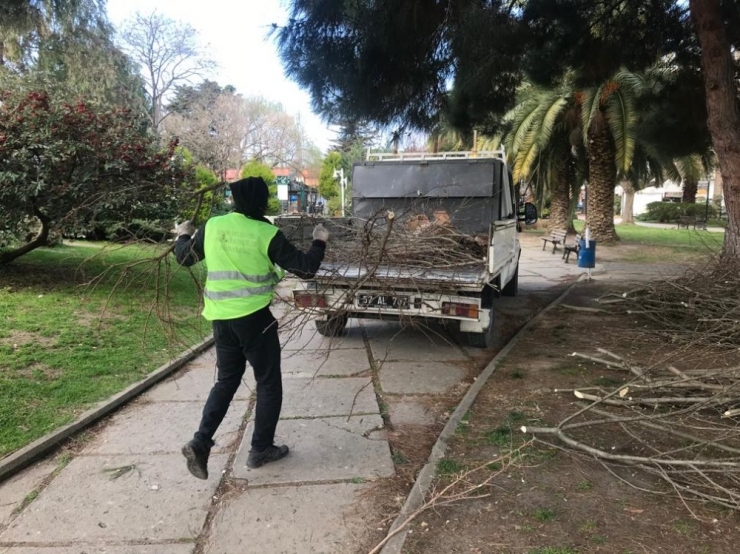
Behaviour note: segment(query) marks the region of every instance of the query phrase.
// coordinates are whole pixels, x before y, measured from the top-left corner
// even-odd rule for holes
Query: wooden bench
[[[694,225],[694,227],[696,223],[696,219],[695,217],[687,216],[680,216],[678,222],[678,229],[680,229],[684,227],[688,230],[690,225]]]
[[[565,264],[569,262],[569,257],[571,253],[578,254],[580,247],[581,235],[577,233],[575,236],[575,242],[569,246],[566,242],[563,247],[563,254],[562,258],[565,260]]]
[[[678,222],[678,229],[684,227],[688,230],[691,225],[695,231],[697,229],[706,230],[707,227],[705,219],[691,216],[680,216]]]
[[[566,230],[553,230],[548,237],[542,237],[543,243],[543,252],[549,241],[553,244],[553,248],[552,253],[554,254],[559,244],[561,245],[564,244],[567,232]]]

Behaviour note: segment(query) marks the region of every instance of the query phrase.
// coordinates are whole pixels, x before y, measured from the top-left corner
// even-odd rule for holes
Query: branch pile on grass
[[[628,383],[615,388],[589,387],[559,392],[569,392],[583,403],[582,407],[553,427],[521,427],[522,431],[545,441],[554,438],[568,448],[599,460],[612,472],[614,464],[642,470],[663,480],[681,497],[694,497],[736,510],[740,508],[740,429],[737,419],[740,415],[740,366],[719,369],[681,370],[672,366],[659,369],[642,368],[611,352],[599,348],[598,355],[572,354],[577,357],[628,373],[632,377]],[[666,494],[665,489],[649,491]]]
[[[636,315],[649,322],[654,329],[674,344],[684,346],[721,347],[740,348],[740,266],[713,263],[705,267],[693,268],[679,279],[656,281],[620,295],[611,294],[598,300],[603,303],[618,303],[626,309],[628,313]]]

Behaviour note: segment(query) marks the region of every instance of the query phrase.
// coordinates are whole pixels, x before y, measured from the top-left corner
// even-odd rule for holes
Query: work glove
[[[187,220],[175,226],[175,232],[178,237],[185,235],[191,236],[195,234],[196,230],[195,226],[193,225],[191,221]]]
[[[324,242],[328,242],[330,235],[329,231],[321,224],[318,224],[313,231],[313,240],[316,240]]]

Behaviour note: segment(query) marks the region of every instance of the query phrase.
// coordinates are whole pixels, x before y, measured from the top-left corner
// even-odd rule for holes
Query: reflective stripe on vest
[[[237,271],[209,271],[207,274],[207,278],[212,281],[217,280],[240,280],[258,283],[267,282],[275,283],[281,279],[275,271],[264,275],[246,275]]]
[[[269,305],[274,295],[274,287],[284,273],[272,263],[268,253],[270,242],[278,232],[277,228],[267,223],[250,219],[240,213],[233,213],[212,218],[206,223],[204,251],[206,264],[208,268],[207,278],[204,290],[204,303],[203,316],[209,320],[224,320],[235,319],[255,312]]]
[[[236,298],[245,298],[250,296],[259,295],[273,292],[273,285],[268,286],[254,287],[225,291],[218,291],[204,290],[204,297],[210,300],[222,300]]]

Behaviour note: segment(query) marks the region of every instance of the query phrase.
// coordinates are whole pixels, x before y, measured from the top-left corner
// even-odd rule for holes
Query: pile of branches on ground
[[[661,494],[677,493],[681,498],[693,497],[735,510],[740,509],[740,398],[740,366],[721,368],[683,370],[670,366],[654,369],[642,368],[611,352],[599,348],[598,355],[572,354],[577,357],[625,372],[632,378],[625,384],[614,388],[594,387],[554,391],[573,394],[582,404],[577,410],[553,427],[522,427],[522,431],[547,442],[556,439],[555,443],[601,461],[614,475],[640,489]],[[664,481],[669,487],[651,487],[640,482],[639,473],[615,470],[616,465],[642,470]]]
[[[651,328],[675,345],[698,347],[721,347],[735,348],[740,347],[740,266],[713,262],[706,266],[693,268],[678,279],[652,282],[620,295],[609,295],[600,299],[602,303],[619,303],[625,307],[627,313],[637,315],[648,322]]]

